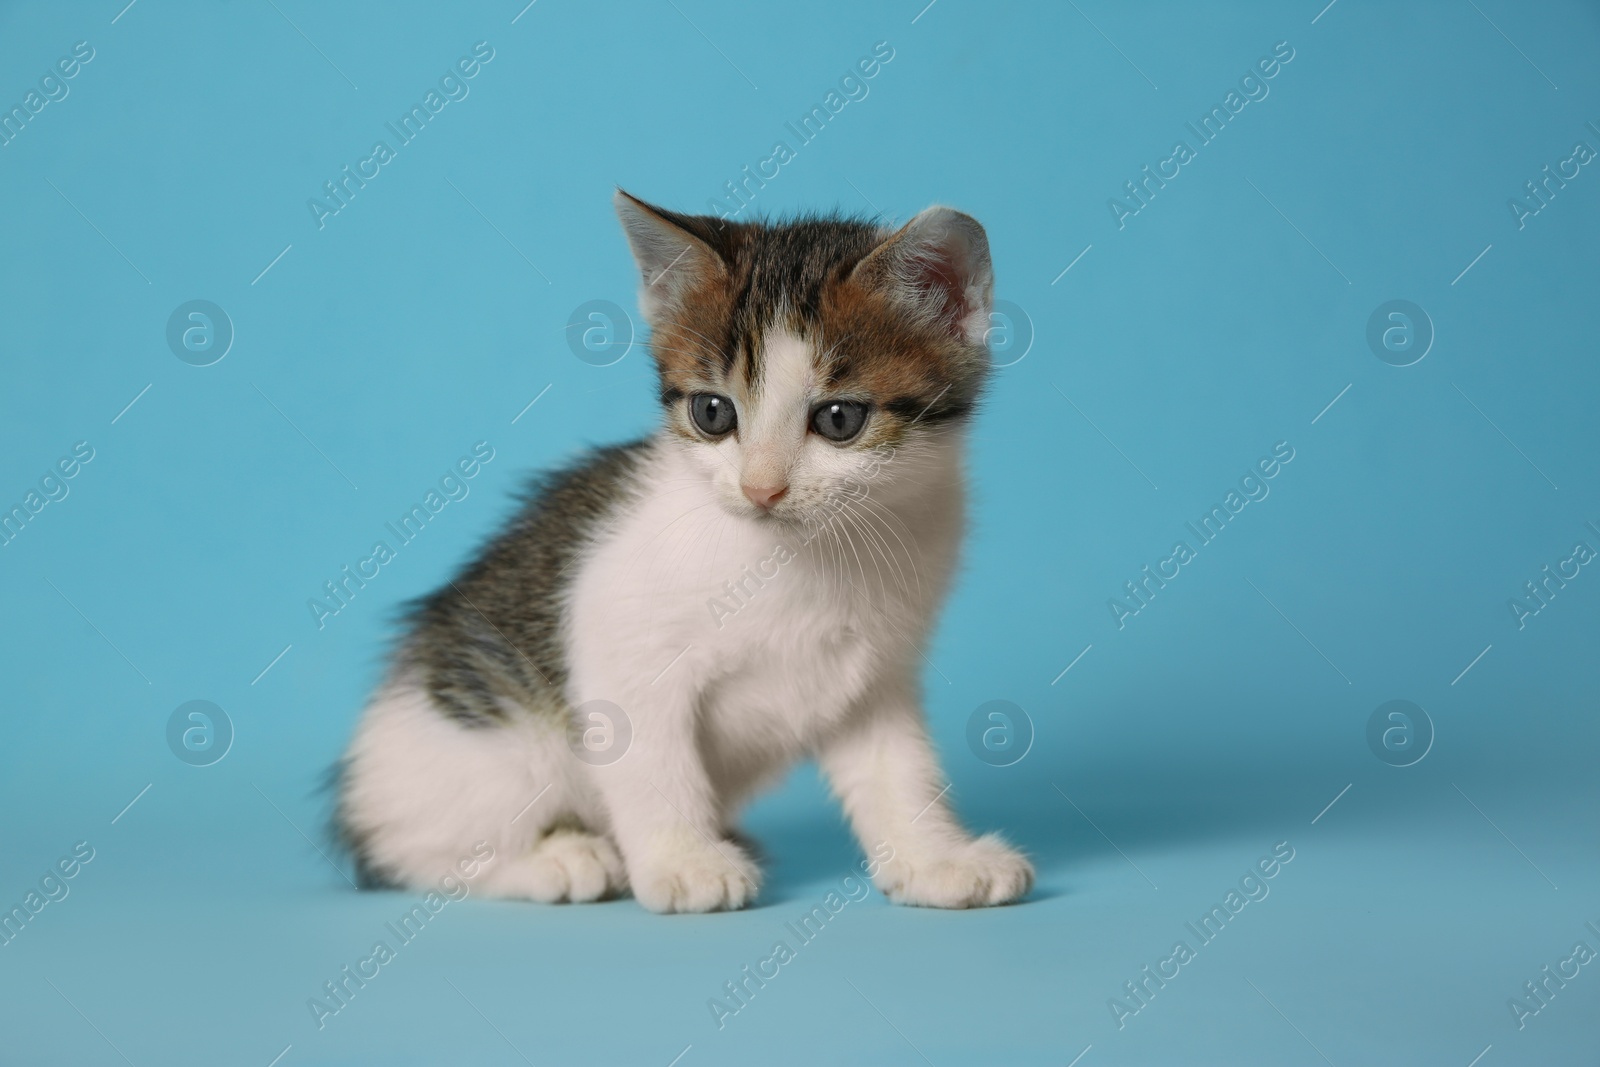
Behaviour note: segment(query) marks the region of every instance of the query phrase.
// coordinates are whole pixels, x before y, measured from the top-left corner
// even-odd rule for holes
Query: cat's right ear
[[[619,188],[614,195],[614,204],[640,273],[639,303],[644,316],[653,323],[680,308],[687,294],[702,283],[726,277],[726,269],[720,257],[707,242],[685,227],[692,218],[656,208],[632,196]]]

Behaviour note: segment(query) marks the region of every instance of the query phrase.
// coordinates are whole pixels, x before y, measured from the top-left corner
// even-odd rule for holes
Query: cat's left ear
[[[702,220],[656,208],[632,196],[619,188],[614,195],[614,204],[640,273],[639,305],[646,318],[654,323],[679,308],[688,293],[703,282],[725,279],[727,272],[721,258],[705,239],[690,229]]]
[[[936,206],[926,209],[881,244],[854,268],[851,279],[885,291],[907,312],[971,345],[985,345],[992,306],[993,274],[986,232],[976,219],[948,207]]]

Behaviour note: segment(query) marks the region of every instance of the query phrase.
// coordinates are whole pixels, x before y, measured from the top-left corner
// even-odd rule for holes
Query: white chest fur
[[[581,564],[568,605],[569,699],[576,705],[595,698],[613,701],[632,718],[656,716],[674,702],[690,702],[705,756],[741,780],[759,775],[747,762],[782,762],[797,756],[850,713],[882,675],[908,669],[948,580],[959,534],[960,497],[958,472],[943,470],[945,490],[896,506],[893,493],[874,494],[872,484],[857,488],[872,504],[855,499],[804,527],[731,515],[665,442],[646,466],[641,497]],[[923,485],[933,470],[914,472]]]

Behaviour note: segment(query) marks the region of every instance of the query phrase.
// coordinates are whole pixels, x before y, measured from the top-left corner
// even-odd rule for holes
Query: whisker
[[[862,534],[869,552],[869,558],[873,558],[876,569],[876,556],[881,554],[895,574],[899,587],[903,589],[906,585],[904,574],[899,569],[898,564],[887,550],[887,544],[873,527],[851,503],[844,502],[844,507],[851,521]],[[880,587],[886,598],[889,590],[883,580],[882,571],[879,569]]]
[[[915,544],[916,540],[914,532],[891,509],[864,496],[859,503],[864,507],[872,509],[869,513],[875,513],[901,526]],[[895,538],[904,552],[906,561],[911,570],[919,596],[921,592],[920,573],[917,566],[918,553],[912,551],[892,526],[884,525],[883,530]]]
[[[886,600],[888,597],[888,587],[881,567],[879,567],[874,543],[868,531],[861,521],[860,517],[855,513],[848,502],[843,502],[843,513],[853,529],[862,535],[868,558],[873,564],[880,588],[880,593]]]

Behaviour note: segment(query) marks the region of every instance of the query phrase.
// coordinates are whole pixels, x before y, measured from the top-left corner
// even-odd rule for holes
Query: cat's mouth
[[[814,509],[806,503],[785,498],[767,506],[757,505],[742,495],[736,499],[726,499],[723,503],[724,510],[734,515],[760,524],[788,527],[798,527],[805,524]]]
[[[784,504],[767,507],[762,507],[743,502],[735,504],[729,510],[752,521],[768,524],[790,525],[798,521],[799,513]]]

